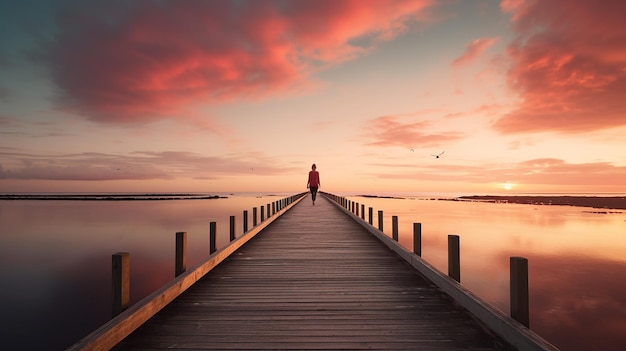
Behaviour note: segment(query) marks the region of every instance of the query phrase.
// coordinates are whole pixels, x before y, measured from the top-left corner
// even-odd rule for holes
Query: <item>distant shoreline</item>
[[[465,195],[463,196],[445,198],[439,197],[429,197],[430,200],[447,201],[461,201],[478,202],[501,203],[527,204],[534,205],[553,205],[564,206],[587,207],[599,209],[615,209],[626,210],[626,197],[622,196],[585,196],[563,195]],[[405,197],[370,195],[354,195],[359,197],[389,199],[405,199]]]
[[[227,198],[226,196],[211,195],[185,194],[53,194],[0,194],[0,200],[52,200],[75,201],[151,201],[174,200],[201,200]]]
[[[465,195],[460,197],[444,198],[434,197],[430,200],[453,201],[466,201],[498,203],[506,203],[540,205],[552,205],[586,207],[601,209],[615,209],[626,210],[626,196],[583,196],[561,195]],[[199,200],[222,199],[229,198],[225,196],[187,193],[148,193],[144,194],[0,194],[0,200],[35,200],[80,201],[156,201],[179,200]],[[353,195],[358,197],[392,199],[404,199],[406,197],[369,195]]]
[[[456,199],[463,201],[478,201],[483,202],[506,203],[541,205],[556,205],[565,206],[588,207],[600,209],[619,209],[626,210],[626,197],[610,196],[612,197],[592,196],[543,196],[507,195],[474,195],[470,196],[461,196]]]
[[[405,199],[405,197],[394,196],[390,196],[372,195],[367,195],[364,194],[360,195],[354,195],[356,196],[368,198],[374,198],[391,199]]]

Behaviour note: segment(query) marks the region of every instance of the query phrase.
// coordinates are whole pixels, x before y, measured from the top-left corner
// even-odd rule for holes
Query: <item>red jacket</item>
[[[319,172],[317,171],[310,171],[308,180],[307,187],[319,187],[320,183],[319,176]]]

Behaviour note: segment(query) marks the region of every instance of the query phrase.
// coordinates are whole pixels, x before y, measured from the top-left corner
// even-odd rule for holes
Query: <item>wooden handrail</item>
[[[524,320],[519,321],[512,317],[505,314],[464,287],[454,278],[441,272],[436,268],[421,258],[421,244],[419,245],[420,255],[406,249],[395,240],[373,226],[372,219],[373,208],[369,206],[369,221],[364,220],[354,213],[346,206],[347,200],[343,197],[328,193],[319,192],[324,196],[387,246],[415,268],[454,300],[466,309],[486,326],[512,345],[518,350],[533,350],[558,351],[559,349],[528,328]],[[523,280],[528,278],[521,274],[522,283],[511,283],[516,286],[515,308],[522,311],[519,315],[524,319],[524,308],[528,310],[528,306],[520,307],[524,302],[524,285]],[[414,238],[421,238],[421,224],[414,227]],[[516,259],[511,269],[517,272],[524,270],[519,268],[520,261]],[[419,235],[416,234],[419,227]],[[383,220],[379,216],[379,221]],[[526,297],[526,305],[528,301]]]
[[[300,193],[281,200],[276,216],[271,217],[262,222],[233,241],[227,246],[215,252],[203,263],[191,270],[181,274],[162,287],[122,312],[106,323],[67,349],[68,351],[85,350],[105,351],[112,348],[144,323],[191,286],[260,232],[271,223],[303,199],[306,193]]]

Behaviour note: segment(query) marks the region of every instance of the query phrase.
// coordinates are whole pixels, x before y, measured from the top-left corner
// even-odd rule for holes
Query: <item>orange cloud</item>
[[[504,1],[502,9],[513,13],[513,27],[518,37],[508,46],[508,53],[513,61],[508,76],[508,81],[511,88],[520,94],[521,102],[515,110],[495,122],[494,128],[504,133],[547,131],[567,133],[577,133],[626,125],[626,48],[623,44],[626,37],[626,28],[623,24],[623,14],[626,10],[626,2],[619,0],[593,1],[579,0],[559,0],[547,1],[530,0],[526,1]]]
[[[457,67],[466,65],[470,63],[483,52],[493,45],[497,39],[495,38],[479,38],[467,44],[466,48],[462,55],[454,60],[451,65]]]
[[[46,48],[45,58],[49,63],[54,83],[60,88],[61,95],[58,101],[60,107],[99,122],[138,122],[180,116],[188,104],[217,102],[237,98],[255,97],[289,89],[306,80],[309,74],[320,67],[348,60],[371,48],[379,41],[395,37],[411,21],[419,18],[433,0],[361,2],[357,0],[286,1],[193,1],[109,3],[94,6],[77,5],[58,16],[58,34]]]
[[[462,133],[451,132],[434,134],[430,134],[423,132],[431,127],[431,123],[427,121],[410,122],[406,123],[400,122],[396,116],[382,116],[368,122],[365,131],[364,136],[367,140],[366,145],[375,146],[397,146],[409,148],[421,146],[438,146],[443,143],[462,138]]]

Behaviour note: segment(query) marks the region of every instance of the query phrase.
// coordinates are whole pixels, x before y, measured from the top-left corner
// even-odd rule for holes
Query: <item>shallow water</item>
[[[242,211],[249,211],[249,225],[252,226],[252,209],[279,200],[282,196],[235,195],[226,199],[153,201],[0,201],[0,278],[3,282],[0,297],[3,313],[0,335],[4,348],[15,350],[40,349],[63,350],[111,318],[111,255],[117,252],[129,252],[131,256],[131,304],[138,301],[174,277],[175,232],[186,231],[188,243],[188,270],[199,264],[209,255],[208,227],[211,220],[218,223],[218,248],[229,242],[229,216],[235,215],[238,236],[242,229]],[[621,350],[626,342],[626,213],[599,214],[586,212],[586,208],[423,200],[419,198],[389,199],[348,197],[374,209],[374,225],[378,210],[384,210],[384,231],[391,234],[391,215],[399,216],[400,243],[411,249],[413,222],[422,222],[422,257],[443,272],[447,272],[447,235],[459,234],[461,245],[461,283],[480,297],[508,314],[509,306],[509,256],[523,256],[529,259],[530,305],[530,328],[563,350]]]

